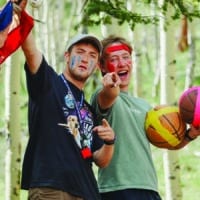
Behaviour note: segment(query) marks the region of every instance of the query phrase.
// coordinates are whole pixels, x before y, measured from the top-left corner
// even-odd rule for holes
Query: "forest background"
[[[200,46],[200,35],[199,24],[200,2],[191,0],[181,1],[173,1],[121,0],[112,1],[82,0],[43,0],[40,8],[36,9],[28,5],[28,11],[34,17],[35,21],[34,33],[36,37],[37,43],[49,62],[58,72],[62,71],[64,63],[64,50],[66,45],[66,41],[76,32],[87,32],[96,34],[101,39],[107,35],[112,34],[123,36],[133,43],[135,52],[133,58],[135,63],[132,82],[130,90],[134,95],[142,97],[149,101],[153,105],[165,103],[178,104],[179,97],[186,88],[200,83],[200,71],[199,64],[200,58],[198,54]],[[16,138],[13,141],[20,141],[21,147],[20,152],[20,167],[28,137],[27,116],[27,94],[23,68],[24,58],[20,50],[16,52],[0,66],[0,153],[0,199],[13,200],[18,199],[25,200],[28,192],[23,191],[13,197],[10,193],[12,193],[12,181],[9,180],[13,172],[9,170],[9,160],[12,160],[12,155],[9,153],[12,148],[11,144],[12,134],[12,128],[8,125],[12,125],[11,114],[9,113],[8,104],[12,95],[12,86],[17,92],[18,98],[11,102],[18,107],[19,111],[15,113],[14,117],[18,125],[19,134],[15,134]],[[166,167],[166,162],[168,151],[152,146],[152,150],[159,181],[159,190],[164,200],[199,200],[200,194],[199,188],[200,182],[200,171],[198,167],[200,163],[199,138],[186,147],[178,151],[169,152],[175,156],[175,166],[180,168],[176,174],[179,184],[175,186],[179,194],[177,195],[168,195],[173,189],[168,190],[167,184],[170,174],[168,170],[176,171]],[[86,86],[85,92],[88,100],[95,89],[101,82],[101,76],[98,70],[90,79]],[[167,81],[166,84],[167,91],[163,90],[162,82],[163,76],[173,75],[173,89],[168,87],[171,83]],[[162,46],[165,41],[166,49],[165,55],[167,66],[166,74],[162,72],[161,60],[163,55]],[[164,30],[161,29],[160,18],[165,20]],[[167,36],[166,42],[161,33],[164,32]],[[1,8],[6,1],[0,0]],[[17,73],[11,71],[18,69]],[[166,95],[170,97],[163,100]],[[12,84],[19,86],[16,88]]]

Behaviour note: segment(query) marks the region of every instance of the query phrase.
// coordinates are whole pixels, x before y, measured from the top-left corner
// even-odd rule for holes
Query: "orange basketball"
[[[170,106],[164,105],[162,106],[156,107],[148,112],[146,116],[145,125],[145,129],[148,140],[149,139],[150,143],[156,146],[157,147],[169,149],[177,146],[183,140],[186,129],[186,124],[182,119],[180,115],[178,107],[174,106]]]

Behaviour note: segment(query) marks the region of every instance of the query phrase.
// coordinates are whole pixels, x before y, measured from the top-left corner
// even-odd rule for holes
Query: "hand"
[[[116,72],[110,72],[112,73],[108,73],[104,75],[102,82],[104,87],[110,87],[108,88],[118,87],[121,83],[120,77],[118,76]]]
[[[93,128],[93,131],[96,132],[97,132],[97,133],[100,138],[106,142],[114,141],[115,139],[115,135],[113,130],[109,124],[106,119],[102,119],[102,125],[97,126]]]
[[[14,10],[13,19],[11,26],[11,30],[15,28],[19,25],[20,22],[21,12],[23,9],[24,11],[27,5],[28,0],[27,2],[27,0],[12,0],[10,1],[14,3],[13,6]]]
[[[7,39],[10,28],[10,26],[7,26],[4,30],[0,31],[0,48],[2,48],[3,47],[6,40]]]
[[[27,5],[28,0],[12,0],[10,1],[14,3],[13,6],[15,13],[16,14],[19,16],[20,16],[20,13],[23,9],[24,11]]]
[[[190,125],[190,127],[189,136],[194,139],[198,137],[200,134],[200,125],[199,127],[195,127],[192,125]]]

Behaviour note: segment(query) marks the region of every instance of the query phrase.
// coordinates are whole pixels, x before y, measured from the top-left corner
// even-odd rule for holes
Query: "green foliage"
[[[111,21],[112,17],[118,19],[119,26],[126,22],[130,25],[131,29],[134,29],[135,25],[138,24],[148,24],[150,23],[157,24],[158,20],[159,19],[155,16],[143,16],[143,15],[139,13],[135,13],[127,10],[126,6],[123,0],[109,1],[89,0],[86,5],[84,9],[84,18],[83,18],[81,23],[86,26],[99,25],[102,23],[105,24],[111,24],[112,20]],[[104,15],[101,14],[104,13]]]
[[[106,24],[111,24],[112,20],[110,19],[114,18],[118,20],[119,25],[123,24],[123,23],[127,22],[133,31],[137,24],[158,24],[159,19],[159,15],[155,14],[156,15],[148,16],[143,14],[144,12],[140,13],[133,11],[128,11],[126,5],[125,0],[109,0],[105,1],[101,0],[87,0],[84,7],[84,16],[80,24],[87,26],[100,25],[101,23]],[[189,20],[193,20],[195,18],[200,18],[199,0],[165,0],[161,8],[158,4],[155,0],[141,0],[135,2],[142,7],[148,7],[150,8],[153,4],[156,11],[161,11],[165,15],[168,10],[170,4],[174,8],[173,13],[171,17],[173,20],[178,19],[182,17],[182,15],[186,16]],[[77,28],[81,25],[79,24],[76,28]]]
[[[200,1],[192,0],[193,1],[189,0],[165,0],[165,2],[163,6],[163,10],[166,11],[167,11],[166,9],[168,6],[168,4],[172,4],[171,5],[174,9],[174,15],[172,17],[173,19],[177,19],[181,17],[183,15],[187,17],[188,19],[192,21],[193,18],[200,18],[200,12],[199,3]]]

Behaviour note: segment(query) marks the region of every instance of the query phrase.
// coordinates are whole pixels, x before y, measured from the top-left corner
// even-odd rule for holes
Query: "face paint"
[[[121,44],[115,45],[117,44],[113,45],[108,47],[107,46],[106,53],[109,54],[113,52],[123,50],[128,51],[131,55],[131,50],[127,45],[123,44]],[[109,61],[108,60],[106,64],[109,71],[110,72],[114,72],[115,70],[115,66]]]
[[[95,64],[93,60],[92,60],[90,61],[89,62],[89,71],[92,72],[95,67]]]
[[[70,63],[70,67],[72,70],[75,66],[76,65],[80,63],[81,61],[81,56],[79,55],[77,56],[72,56]]]
[[[79,54],[77,57],[77,63],[80,63],[82,59],[82,58]]]
[[[73,56],[70,61],[70,65],[69,65],[71,69],[73,69],[75,62],[75,58],[76,60],[75,56]]]
[[[110,60],[109,62],[108,60],[106,64],[109,71],[110,72],[114,72],[115,70],[115,68],[113,64],[111,62],[110,64]]]

